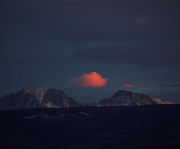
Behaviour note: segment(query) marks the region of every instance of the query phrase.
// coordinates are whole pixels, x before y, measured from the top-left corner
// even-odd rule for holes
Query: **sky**
[[[180,102],[180,4],[179,0],[96,0],[0,0],[0,96],[14,92],[26,88],[41,86],[45,86],[62,90],[68,95],[82,102],[93,102],[111,96],[119,90],[128,90],[142,93],[171,101]]]

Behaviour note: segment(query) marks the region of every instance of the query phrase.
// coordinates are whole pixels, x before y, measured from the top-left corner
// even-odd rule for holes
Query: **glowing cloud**
[[[123,84],[122,87],[125,88],[136,88],[136,85],[125,83],[127,84]]]
[[[107,85],[108,78],[107,80],[107,78],[103,78],[99,73],[95,72],[90,72],[92,73],[85,73],[78,77],[73,78],[68,81],[66,85],[66,87],[78,86],[83,87],[103,87]]]

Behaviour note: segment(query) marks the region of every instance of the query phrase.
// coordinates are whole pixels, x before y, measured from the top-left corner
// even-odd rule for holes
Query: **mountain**
[[[133,105],[145,105],[164,104],[172,104],[172,102],[156,98],[142,94],[123,90],[121,90],[115,93],[112,97],[101,100],[99,102],[95,103],[88,103],[86,104],[80,103],[69,97],[62,91],[56,89],[45,87],[37,87],[35,88],[27,88],[12,94],[3,96],[0,100],[0,110],[21,109],[42,108],[59,108],[78,107],[83,106],[87,107],[96,106],[102,107],[103,106],[123,106],[128,105],[126,106]]]
[[[43,108],[41,107],[52,108],[62,108],[78,106],[81,105],[73,99],[68,97],[64,92],[52,88],[44,87],[35,87],[37,88],[32,88],[22,89],[22,90],[12,94],[3,96],[4,97],[0,98],[0,108],[1,110],[18,109],[37,108]]]
[[[146,105],[163,104],[173,104],[173,103],[168,101],[156,98],[143,94],[131,92],[130,91],[120,90],[121,91],[116,92],[112,97],[101,100],[97,103],[97,106],[123,106],[136,105],[140,106],[141,105]]]

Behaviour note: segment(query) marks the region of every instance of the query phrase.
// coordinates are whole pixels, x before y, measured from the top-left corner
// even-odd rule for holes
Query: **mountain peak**
[[[0,98],[0,110],[17,109],[38,108],[65,108],[70,107],[85,106],[85,104],[80,103],[71,98],[66,95],[63,91],[52,88],[47,88],[49,87],[41,86],[43,87],[27,88],[12,94],[4,96],[5,97]],[[137,106],[143,105],[164,104],[172,104],[174,103],[168,101],[152,97],[144,94],[123,90],[120,90],[117,92],[112,96],[108,98],[101,100],[97,103],[93,104],[86,104],[89,106],[124,106],[139,105]]]
[[[120,90],[116,92],[113,96],[114,97],[120,96],[125,94],[125,95],[129,94],[130,95],[135,93],[130,91],[124,90]]]
[[[102,106],[117,106],[134,105],[143,105],[160,104],[173,104],[172,102],[168,102],[168,101],[152,97],[144,94],[138,93],[133,92],[124,90],[119,90],[119,91],[115,93],[112,97],[104,99],[100,101],[99,102],[98,104]]]
[[[25,88],[23,90],[24,92],[29,93],[39,92],[43,91],[47,91],[49,88],[45,86],[41,86],[39,87]]]
[[[40,101],[41,102],[44,96],[47,92],[49,88],[44,86],[40,87],[30,88],[23,89],[24,93],[30,94],[34,96],[35,99]]]
[[[58,108],[73,107],[78,105],[80,104],[73,99],[69,97],[63,92],[61,90],[57,90],[52,88],[47,88],[49,87],[41,86],[43,87],[27,88],[23,89],[14,94],[12,94],[5,96],[0,99],[0,109],[17,109],[36,108],[46,107],[49,108]]]

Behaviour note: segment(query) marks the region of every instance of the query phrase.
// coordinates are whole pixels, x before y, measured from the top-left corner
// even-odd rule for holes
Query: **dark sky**
[[[180,4],[179,0],[27,0],[0,0],[0,95],[17,91],[23,88],[41,86],[46,86],[62,90],[69,95],[80,101],[91,102],[110,96],[120,89],[125,89],[143,93],[168,100],[180,102]],[[99,78],[100,84],[96,84]]]

